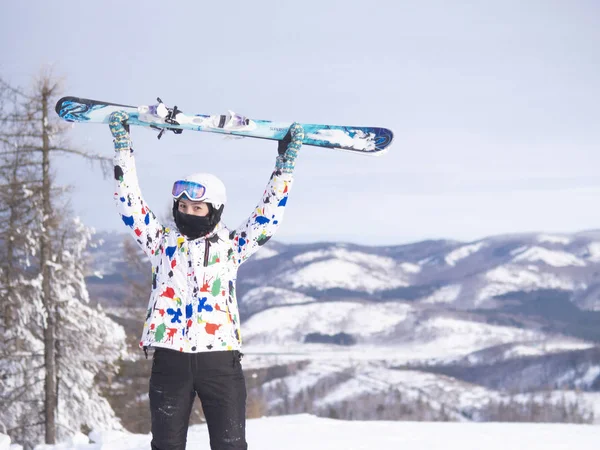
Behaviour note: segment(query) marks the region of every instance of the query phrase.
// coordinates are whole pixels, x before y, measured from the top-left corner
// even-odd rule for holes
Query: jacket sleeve
[[[157,253],[165,229],[143,200],[137,177],[133,153],[130,149],[115,150],[114,163],[114,172],[116,187],[114,195],[118,211],[124,224],[128,227],[135,240],[150,259]]]
[[[273,172],[261,199],[254,211],[247,220],[230,235],[234,245],[235,258],[239,264],[243,263],[274,235],[281,222],[287,203],[289,193],[293,180],[292,172],[283,172],[276,167],[275,171]]]

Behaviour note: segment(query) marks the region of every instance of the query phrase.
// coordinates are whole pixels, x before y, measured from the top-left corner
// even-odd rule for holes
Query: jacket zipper
[[[209,260],[210,242],[208,239],[205,239],[205,244],[204,263],[204,267],[207,267],[208,265]]]

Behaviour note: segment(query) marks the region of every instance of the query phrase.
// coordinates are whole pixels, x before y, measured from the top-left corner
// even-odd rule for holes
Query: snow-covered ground
[[[563,424],[411,422],[367,421],[344,421],[314,417],[310,415],[293,415],[249,420],[247,424],[247,440],[250,448],[265,450],[375,450],[392,449],[415,450],[496,450],[516,449],[539,450],[596,450],[600,441],[600,426]],[[118,432],[93,432],[91,436],[95,443],[90,443],[87,437],[79,435],[69,442],[52,446],[38,446],[35,450],[147,450],[150,446],[150,436]],[[189,429],[187,448],[208,448],[208,433],[205,425],[195,425]],[[6,450],[10,448],[8,443],[0,437],[0,450]]]

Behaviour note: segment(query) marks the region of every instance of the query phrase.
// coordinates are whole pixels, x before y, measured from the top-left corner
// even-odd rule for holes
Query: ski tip
[[[384,128],[380,128],[377,133],[376,146],[377,151],[375,153],[380,154],[387,151],[391,145],[394,139],[394,135],[392,130]]]
[[[57,101],[57,102],[55,106],[55,110],[58,115],[62,117],[61,114],[61,109],[62,111],[63,106],[66,102],[71,101],[77,100],[77,97],[66,96],[61,98]]]
[[[127,108],[137,108],[136,106],[126,105],[115,103],[71,96],[66,96],[59,99],[56,104],[55,109],[56,113],[62,118],[68,121],[79,121],[77,116],[96,109],[111,106]]]
[[[305,132],[305,136],[303,143],[307,145],[343,150],[348,152],[370,156],[374,156],[382,154],[391,144],[394,137],[393,133],[390,129],[370,126],[348,126],[304,124]]]

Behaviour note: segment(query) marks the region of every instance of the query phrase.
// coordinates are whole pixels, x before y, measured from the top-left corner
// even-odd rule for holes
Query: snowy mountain
[[[498,308],[498,296],[516,292],[527,292],[545,289],[569,291],[578,305],[587,310],[600,310],[600,298],[595,293],[600,283],[598,272],[600,265],[600,233],[587,232],[570,236],[530,235],[511,235],[494,237],[466,244],[449,241],[425,242],[397,247],[366,247],[341,243],[280,246],[277,250],[243,266],[240,275],[240,291],[245,293],[257,286],[279,288],[314,297],[319,300],[361,297],[371,301],[393,300],[451,304],[455,309]]]
[[[251,394],[262,399],[261,411],[266,414],[314,413],[318,415],[351,419],[472,420],[529,420],[532,410],[546,412],[543,420],[600,422],[600,230],[565,235],[531,234],[495,236],[469,243],[441,240],[386,247],[370,247],[344,243],[286,244],[271,242],[239,270],[238,298],[243,321],[244,359]],[[103,278],[89,277],[91,295],[104,304],[119,304],[127,279],[142,279],[147,275],[130,270],[118,256],[118,248],[125,236],[103,236],[108,245],[93,250],[91,273],[105,272]]]

